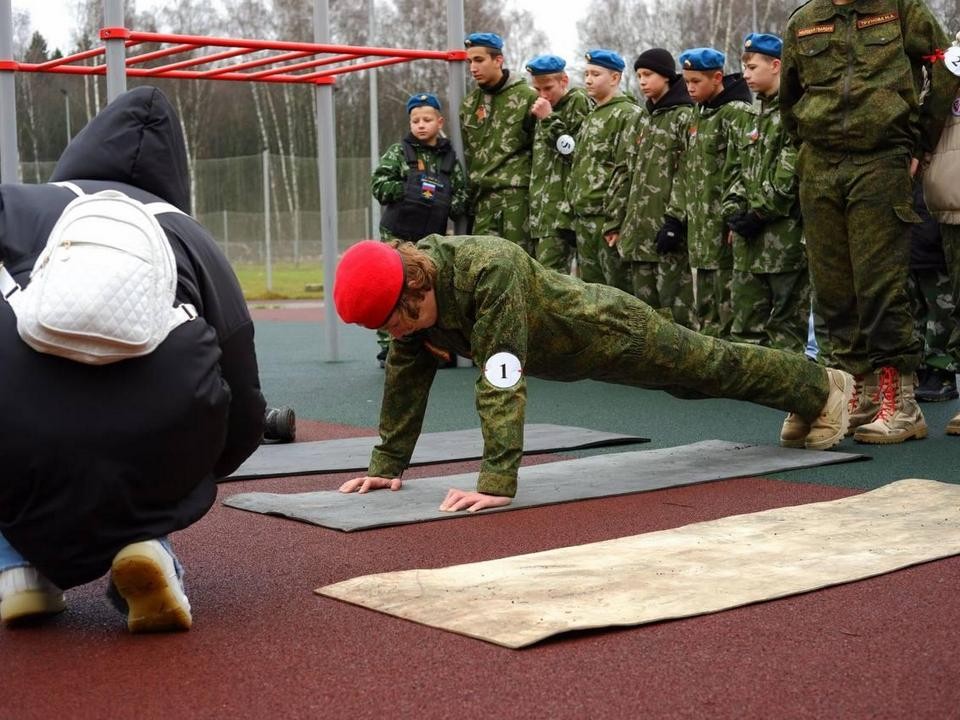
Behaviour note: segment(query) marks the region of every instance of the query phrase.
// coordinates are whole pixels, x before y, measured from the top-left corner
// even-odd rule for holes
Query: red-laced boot
[[[873,421],[880,409],[880,401],[878,391],[878,380],[877,371],[866,375],[854,375],[855,385],[849,408],[849,424],[847,435],[852,435],[856,429]]]
[[[921,439],[927,436],[928,430],[922,413],[914,397],[914,380],[912,374],[906,377],[894,367],[886,366],[879,369],[877,373],[878,383],[877,392],[880,408],[873,421],[859,427],[854,434],[854,439],[859,442],[871,444],[891,444],[903,442],[911,438]]]

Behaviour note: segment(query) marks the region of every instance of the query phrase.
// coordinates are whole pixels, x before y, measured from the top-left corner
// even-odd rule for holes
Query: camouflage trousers
[[[807,343],[810,306],[809,277],[806,268],[801,270],[779,273],[753,273],[734,270],[731,293],[732,313],[731,340],[767,346],[794,352],[803,352]]]
[[[571,230],[568,238],[559,236],[543,237],[535,240],[536,250],[536,258],[541,265],[548,268],[564,274],[569,274],[571,270],[571,263],[576,254],[576,236]]]
[[[955,310],[955,306],[950,279],[945,268],[939,269],[911,269],[908,278],[908,291],[914,316],[914,330],[923,345],[923,365],[946,370],[952,368],[952,360],[947,350],[954,323],[952,316]]]
[[[694,313],[693,280],[686,253],[670,253],[662,255],[660,262],[626,262],[626,271],[634,296],[664,313],[682,326],[695,330],[699,327]]]
[[[529,254],[535,257],[535,247],[529,233],[529,196],[527,188],[516,188],[495,191],[481,195],[473,204],[472,226],[468,233],[474,235],[492,235],[506,239],[519,245]]]
[[[731,332],[732,314],[731,294],[732,286],[732,268],[710,269],[697,268],[695,276],[695,311],[701,333],[713,337],[728,338]]]
[[[577,243],[577,254],[580,276],[585,282],[606,284],[630,292],[628,279],[623,261],[615,247],[609,247],[603,236],[603,216],[577,216],[574,221]]]
[[[953,224],[941,223],[940,227],[947,267],[947,271],[950,278],[952,294],[954,299],[954,308],[952,314],[952,327],[946,350],[952,362],[952,367],[955,371],[960,372],[960,224]]]
[[[913,320],[907,290],[910,225],[920,220],[912,208],[912,190],[906,154],[859,161],[848,159],[837,162],[803,146],[798,164],[801,207],[804,219],[810,275],[817,297],[817,311],[822,315],[832,344],[834,362],[841,368],[856,375],[887,365],[908,373],[915,372],[920,360],[921,346],[913,331]]]

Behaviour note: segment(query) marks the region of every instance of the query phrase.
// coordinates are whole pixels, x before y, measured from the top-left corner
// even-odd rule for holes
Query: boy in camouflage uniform
[[[698,325],[694,311],[693,282],[687,246],[682,233],[657,239],[674,183],[678,178],[693,102],[689,96],[681,75],[677,73],[673,56],[666,49],[654,48],[641,53],[635,62],[634,67],[646,104],[637,117],[635,161],[626,213],[619,242],[634,296],[652,306],[668,313],[679,324],[696,330]]]
[[[475,396],[484,439],[484,451],[476,492],[451,490],[440,510],[475,510],[509,504],[517,489],[517,472],[522,456],[527,376],[566,381],[589,379],[664,390],[683,397],[720,397],[743,399],[797,413],[812,424],[804,446],[824,450],[842,441],[853,380],[848,374],[806,361],[802,355],[710,338],[673,323],[644,303],[618,290],[547,270],[508,241],[493,237],[446,237],[433,234],[412,247],[364,241],[348,249],[338,266],[333,297],[342,321],[386,329],[394,338],[388,359],[379,429],[381,441],[373,452],[366,476],[343,483],[341,492],[387,488],[399,490],[421,428],[430,390],[440,358],[454,353],[473,358],[478,367]]]
[[[531,112],[538,94],[520,77],[513,77],[508,69],[503,68],[502,39],[494,33],[472,33],[465,40],[470,71],[478,86],[464,98],[460,108],[460,118],[468,182],[470,227],[471,232],[496,235],[514,241],[532,255],[535,251],[529,232],[529,188],[535,119]]]
[[[797,167],[808,257],[817,306],[828,328],[836,364],[857,376],[857,392],[851,427],[856,427],[855,440],[868,443],[896,443],[927,436],[927,425],[914,396],[914,373],[919,363],[921,346],[915,335],[906,288],[908,265],[908,228],[919,220],[911,205],[911,177],[922,156],[935,148],[958,82],[939,59],[947,45],[946,34],[923,0],[811,0],[794,12],[788,23],[783,51],[781,109],[785,128],[801,146]],[[921,105],[921,79],[927,73],[930,87]]]
[[[568,195],[575,222],[580,277],[586,282],[605,283],[629,292],[629,286],[617,245],[625,216],[635,149],[634,134],[638,108],[634,100],[618,91],[625,63],[618,54],[609,50],[597,49],[586,52],[585,87],[595,105],[582,124],[569,180]]]
[[[379,229],[382,240],[400,239],[414,241],[432,233],[446,233],[448,218],[456,219],[464,215],[466,200],[466,183],[463,170],[448,139],[441,136],[444,120],[438,98],[431,93],[418,93],[410,96],[406,104],[411,132],[400,142],[388,147],[371,178],[372,195],[384,208]],[[378,333],[379,352],[377,358],[380,365],[384,365],[389,338],[385,333]]]
[[[760,344],[796,352],[803,352],[807,341],[810,302],[809,282],[800,215],[796,171],[796,148],[781,127],[779,101],[782,41],[774,35],[752,33],[745,38],[742,58],[745,81],[756,95],[747,131],[727,147],[739,169],[736,182],[725,190],[723,215],[733,234],[732,340]]]
[[[561,272],[568,272],[576,249],[576,240],[566,192],[567,182],[580,125],[590,109],[590,100],[582,88],[569,89],[569,80],[563,59],[553,55],[541,55],[530,61],[525,68],[531,75],[531,82],[539,96],[531,111],[537,120],[534,138],[530,190],[530,231],[536,245],[536,256],[541,265]]]
[[[695,288],[696,312],[701,332],[716,337],[729,337],[732,315],[731,303],[732,253],[721,207],[723,192],[735,182],[736,167],[727,154],[729,142],[742,134],[753,98],[740,74],[723,75],[724,54],[711,48],[696,48],[680,54],[680,62],[688,92],[696,104],[690,122],[683,166],[683,182],[675,183],[663,226],[658,235],[658,242],[668,241],[670,237],[686,231],[691,267],[696,270]]]

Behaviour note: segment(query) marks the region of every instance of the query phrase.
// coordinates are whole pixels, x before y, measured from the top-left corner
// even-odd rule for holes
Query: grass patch
[[[322,289],[323,283],[323,266],[319,263],[302,263],[298,266],[291,263],[279,263],[272,266],[272,279],[271,288],[267,289],[267,278],[266,267],[262,264],[237,264],[233,266],[240,283],[245,298],[250,301],[297,299],[321,299],[325,296]]]

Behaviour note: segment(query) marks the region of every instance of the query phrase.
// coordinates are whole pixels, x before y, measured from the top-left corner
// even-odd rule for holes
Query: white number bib
[[[574,151],[576,143],[573,137],[565,134],[557,138],[556,147],[559,153],[563,155],[569,155]]]
[[[519,358],[509,352],[499,352],[489,357],[484,366],[484,376],[490,384],[497,388],[508,389],[517,385],[522,377],[522,368]]]

